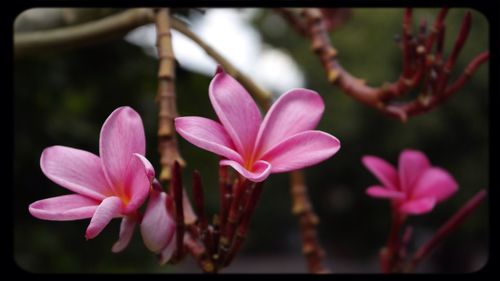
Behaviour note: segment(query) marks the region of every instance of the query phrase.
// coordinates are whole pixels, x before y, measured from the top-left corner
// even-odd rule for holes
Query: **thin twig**
[[[184,23],[179,20],[174,18],[172,21],[172,27],[189,38],[199,46],[211,57],[216,61],[223,67],[225,71],[241,83],[244,87],[244,88],[250,92],[261,106],[266,109],[270,106],[271,100],[271,94],[261,88],[256,84],[247,76],[245,75],[235,67],[225,58],[218,52],[210,46],[203,40],[197,35],[188,28]]]
[[[482,189],[466,202],[466,204],[460,209],[444,224],[437,230],[435,234],[430,240],[420,247],[414,255],[406,271],[413,271],[420,261],[421,261],[430,254],[430,253],[439,243],[443,241],[445,237],[452,233],[460,226],[461,226],[465,219],[471,215],[477,208],[482,201],[486,196],[486,190]]]

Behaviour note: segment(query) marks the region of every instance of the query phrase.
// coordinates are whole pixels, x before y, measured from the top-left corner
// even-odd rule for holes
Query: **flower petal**
[[[254,101],[245,89],[233,78],[227,74],[219,67],[216,75],[212,80],[209,87],[209,96],[213,107],[220,121],[231,138],[238,152],[244,158],[250,158],[252,153],[261,121],[261,114],[257,106]]]
[[[166,204],[168,195],[164,192],[159,192],[152,190],[149,198],[148,205],[144,214],[140,227],[141,233],[144,243],[148,249],[156,253],[160,253],[162,250],[172,238],[175,232],[175,224],[167,210]]]
[[[176,248],[176,235],[174,231],[174,234],[170,240],[167,244],[165,248],[163,249],[159,255],[159,261],[160,265],[162,265],[168,262],[171,258]]]
[[[313,91],[305,89],[293,89],[282,95],[271,107],[265,117],[260,127],[258,134],[255,148],[256,158],[264,154],[270,149],[286,139],[300,132],[308,130],[313,130],[317,125],[324,111],[324,104],[320,95]]]
[[[84,219],[92,217],[96,209],[100,202],[88,197],[76,194],[72,194],[70,195],[66,195],[40,200],[30,204],[29,211],[34,217],[46,220],[56,220],[60,221]]]
[[[250,171],[244,167],[239,163],[232,160],[221,160],[219,165],[226,166],[231,166],[239,173],[244,177],[249,180],[255,182],[262,182],[270,175],[272,167],[268,162],[260,160],[255,162],[252,168],[252,171]]]
[[[123,204],[120,198],[113,196],[112,197],[108,197],[102,201],[102,202],[97,208],[94,214],[86,231],[85,235],[86,239],[91,239],[96,237],[107,225],[113,218],[117,217],[121,214],[121,210],[123,206]]]
[[[191,143],[201,148],[235,161],[243,162],[241,156],[236,152],[231,139],[222,126],[218,123],[209,119],[198,117],[179,117],[175,119],[176,131],[185,139]]]
[[[393,165],[392,165],[383,159],[379,158],[379,157],[367,155],[362,158],[362,162],[367,169],[387,188],[391,190],[399,190],[399,180],[397,172]]]
[[[439,202],[445,200],[455,193],[458,189],[458,185],[454,178],[446,171],[440,168],[434,167],[425,171],[418,181],[413,191],[412,196],[416,198],[425,197],[434,197]]]
[[[401,188],[404,192],[410,193],[421,176],[430,166],[429,160],[427,158],[422,152],[414,150],[405,150],[400,154],[399,161],[399,169]]]
[[[117,196],[124,196],[124,191],[122,189],[126,176],[128,166],[134,152],[145,156],[145,136],[142,121],[138,113],[131,108],[126,106],[118,108],[112,112],[105,122],[101,130],[100,137],[100,155],[105,174]]]
[[[101,162],[98,156],[86,151],[63,146],[53,146],[45,149],[42,153],[40,160],[41,171],[50,179],[54,182],[76,193],[87,196],[100,201],[112,193],[102,170]]]
[[[424,197],[426,198],[422,198],[405,202],[400,207],[400,211],[407,214],[419,215],[422,214],[429,212],[433,209],[436,203],[436,199],[432,197]]]
[[[119,235],[119,239],[112,247],[112,252],[117,253],[123,251],[128,245],[133,235],[136,223],[137,223],[137,219],[133,216],[125,216],[122,220],[121,222]]]
[[[336,153],[340,148],[340,141],[332,135],[319,131],[304,131],[293,136],[283,141],[271,149],[260,158],[270,163],[272,167],[271,172],[274,173],[286,172],[306,167],[311,166],[327,159]]]
[[[405,198],[405,194],[399,191],[391,190],[387,188],[380,186],[370,186],[366,191],[367,195],[378,198],[395,199],[403,199]]]
[[[143,156],[139,154],[134,153],[127,171],[126,180],[124,184],[125,196],[129,200],[123,212],[127,214],[133,212],[134,212],[143,204],[147,197],[151,184],[153,181],[155,176],[155,172],[153,167],[151,163]]]

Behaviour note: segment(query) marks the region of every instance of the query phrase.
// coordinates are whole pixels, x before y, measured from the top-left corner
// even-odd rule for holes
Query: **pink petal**
[[[422,152],[414,150],[405,150],[400,154],[399,161],[399,170],[401,186],[402,190],[410,194],[412,190],[420,177],[430,166],[429,160],[427,158]]]
[[[162,265],[168,262],[171,258],[176,248],[176,235],[174,231],[174,234],[170,240],[167,244],[165,248],[163,249],[159,255],[159,261],[160,265]]]
[[[259,110],[254,101],[245,89],[233,78],[227,74],[219,67],[218,70],[209,87],[209,96],[213,107],[220,121],[231,138],[239,154],[245,159],[250,158],[255,142],[261,121],[261,115]]]
[[[113,218],[118,217],[122,213],[121,211],[123,204],[120,198],[114,196],[108,197],[102,201],[102,202],[97,208],[94,214],[86,231],[85,235],[86,239],[91,239],[96,237],[107,225]]]
[[[100,201],[112,193],[103,172],[100,159],[95,155],[89,152],[64,146],[53,146],[45,149],[42,153],[40,160],[41,171],[50,179],[54,182],[76,193],[90,197]]]
[[[401,192],[393,190],[391,190],[381,186],[370,186],[366,191],[366,192],[369,196],[378,198],[395,199],[403,199],[405,198],[405,194]]]
[[[160,253],[162,250],[172,238],[175,232],[175,223],[168,212],[166,207],[167,199],[167,194],[164,192],[159,192],[152,190],[150,196],[147,207],[142,220],[140,228],[144,243],[148,249],[156,253]]]
[[[393,165],[392,165],[383,159],[375,156],[371,156],[367,155],[362,158],[362,162],[367,169],[387,188],[391,190],[399,190],[399,180],[397,172]]]
[[[454,178],[446,171],[440,168],[434,167],[425,171],[423,175],[419,179],[413,191],[412,196],[416,198],[425,197],[434,197],[439,202],[445,200],[455,193],[458,189],[458,185]]]
[[[340,149],[340,141],[332,135],[319,131],[304,131],[293,136],[283,141],[271,149],[260,158],[270,163],[272,167],[271,172],[274,173],[286,172],[314,165],[331,157]]]
[[[305,89],[295,89],[289,91],[281,96],[271,107],[265,117],[258,133],[256,145],[256,158],[264,154],[270,149],[278,144],[282,141],[300,132],[308,130],[313,130],[317,125],[324,111],[324,104],[320,95],[313,91]]]
[[[126,198],[129,200],[123,212],[127,214],[134,212],[143,204],[147,197],[149,190],[150,186],[154,179],[155,173],[154,169],[151,163],[143,156],[139,154],[134,153],[129,166],[124,187]]]
[[[206,118],[198,117],[180,117],[175,119],[175,123],[176,131],[185,139],[191,143],[201,148],[225,157],[229,159],[241,162],[243,161],[240,155],[236,152],[231,139],[222,126],[218,123]]]
[[[46,220],[57,220],[61,221],[85,219],[92,217],[96,209],[100,202],[91,198],[76,194],[72,194],[70,195],[66,195],[40,200],[30,204],[29,211],[34,217]]]
[[[412,200],[402,204],[400,207],[400,211],[404,213],[409,214],[417,215],[426,213],[431,211],[434,207],[436,203],[436,199],[431,197],[424,197],[426,198],[415,199],[417,200]]]
[[[239,163],[232,160],[221,160],[219,165],[226,166],[231,166],[239,173],[244,177],[249,180],[255,182],[262,182],[268,177],[271,172],[271,166],[268,162],[260,160],[254,163],[252,167],[251,171],[244,167]]]
[[[124,196],[124,190],[122,190],[123,185],[126,178],[127,168],[134,152],[145,156],[145,136],[142,121],[138,113],[131,108],[125,106],[118,108],[112,112],[105,122],[101,130],[100,137],[100,155],[105,174],[111,185],[116,195],[121,197]]]
[[[122,219],[120,227],[119,240],[115,242],[112,248],[112,252],[117,253],[123,251],[128,245],[133,235],[133,234],[137,220],[134,216],[126,216]]]

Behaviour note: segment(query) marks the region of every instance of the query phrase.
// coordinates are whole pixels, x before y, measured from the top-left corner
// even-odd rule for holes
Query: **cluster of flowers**
[[[147,248],[159,255],[161,264],[167,262],[175,251],[176,240],[175,223],[172,217],[172,199],[158,187],[153,166],[145,157],[145,136],[142,121],[138,113],[129,107],[119,107],[107,118],[100,132],[99,156],[86,151],[62,146],[52,146],[43,151],[40,161],[42,171],[52,181],[75,193],[36,201],[29,206],[30,213],[39,219],[52,220],[75,220],[92,218],[84,236],[89,240],[97,236],[113,218],[122,218],[119,238],[112,248],[112,252],[119,252],[126,248],[132,236],[135,226],[139,224],[142,237]],[[282,95],[273,105],[263,119],[257,106],[245,89],[234,79],[219,68],[210,85],[209,97],[220,123],[201,117],[180,117],[175,119],[175,126],[178,133],[192,144],[221,156],[220,165],[233,167],[242,177],[254,182],[262,182],[272,173],[282,173],[314,165],[334,155],[340,148],[340,140],[329,134],[315,129],[324,111],[324,104],[318,93],[305,89],[294,89]],[[407,150],[401,153],[399,164],[399,175],[394,167],[382,159],[372,156],[365,156],[362,160],[365,166],[379,179],[383,186],[373,186],[367,189],[369,196],[391,199],[395,210],[407,214],[421,214],[431,211],[437,202],[444,200],[456,192],[457,184],[449,174],[442,169],[431,166],[425,155],[417,151]],[[144,215],[139,210],[149,196]]]

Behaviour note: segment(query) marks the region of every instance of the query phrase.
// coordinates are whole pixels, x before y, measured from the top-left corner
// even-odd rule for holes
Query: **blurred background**
[[[420,149],[428,155],[432,164],[447,169],[459,182],[459,191],[429,214],[409,218],[408,223],[415,227],[410,247],[412,251],[431,237],[435,230],[481,188],[489,188],[489,119],[488,64],[481,66],[464,88],[443,105],[427,114],[413,118],[403,124],[357,102],[328,83],[319,61],[310,50],[310,43],[293,31],[281,17],[269,9],[207,9],[203,11],[180,11],[191,23],[192,29],[263,87],[277,97],[290,88],[305,87],[319,92],[325,101],[326,110],[318,128],[340,138],[343,147],[333,158],[305,170],[312,203],[321,221],[318,227],[319,237],[327,253],[327,262],[334,273],[379,273],[378,251],[386,241],[390,220],[389,201],[373,199],[365,195],[365,189],[378,181],[361,165],[360,158],[366,154],[376,155],[396,164],[400,151],[407,148]],[[124,39],[93,46],[17,59],[14,63],[15,116],[14,121],[14,260],[25,271],[41,273],[113,273],[200,272],[190,257],[178,266],[158,266],[154,256],[144,247],[137,229],[128,248],[120,254],[111,254],[111,247],[118,237],[119,220],[113,220],[98,238],[86,241],[83,234],[90,220],[59,222],[37,220],[28,213],[28,205],[36,200],[70,193],[43,176],[39,166],[39,159],[43,148],[54,145],[64,145],[98,153],[99,131],[105,119],[117,107],[128,104],[141,114],[146,131],[148,159],[159,169],[156,132],[157,124],[157,109],[154,99],[157,89],[157,63],[154,46],[154,26],[147,25],[131,32]],[[294,273],[307,272],[301,246],[297,220],[291,213],[288,175],[276,173],[267,180],[262,198],[253,217],[247,241],[232,266],[222,272],[261,272]],[[396,80],[401,70],[401,53],[394,38],[401,32],[403,8],[366,9],[350,9],[349,20],[331,32],[331,38],[339,53],[339,60],[346,69],[373,85]],[[418,268],[419,272],[469,272],[479,270],[488,261],[489,217],[487,202],[483,202],[473,215]],[[179,114],[217,118],[208,100],[208,87],[216,64],[180,33],[174,32],[174,51],[177,56],[177,101]],[[179,138],[180,149],[188,165],[184,170],[186,188],[190,192],[190,175],[195,168],[201,172],[205,188],[207,213],[218,212],[217,157]],[[475,55],[488,48],[488,22],[479,12],[472,11],[472,27],[470,35],[451,75],[453,80]],[[451,9],[446,19],[445,55],[450,52],[466,9]],[[38,21],[52,9],[37,9],[30,17],[19,17],[15,29],[43,28]],[[438,9],[415,9],[413,27],[422,16],[432,23]],[[82,9],[82,14],[96,15],[95,9]],[[114,13],[120,10],[109,9],[102,13]]]

